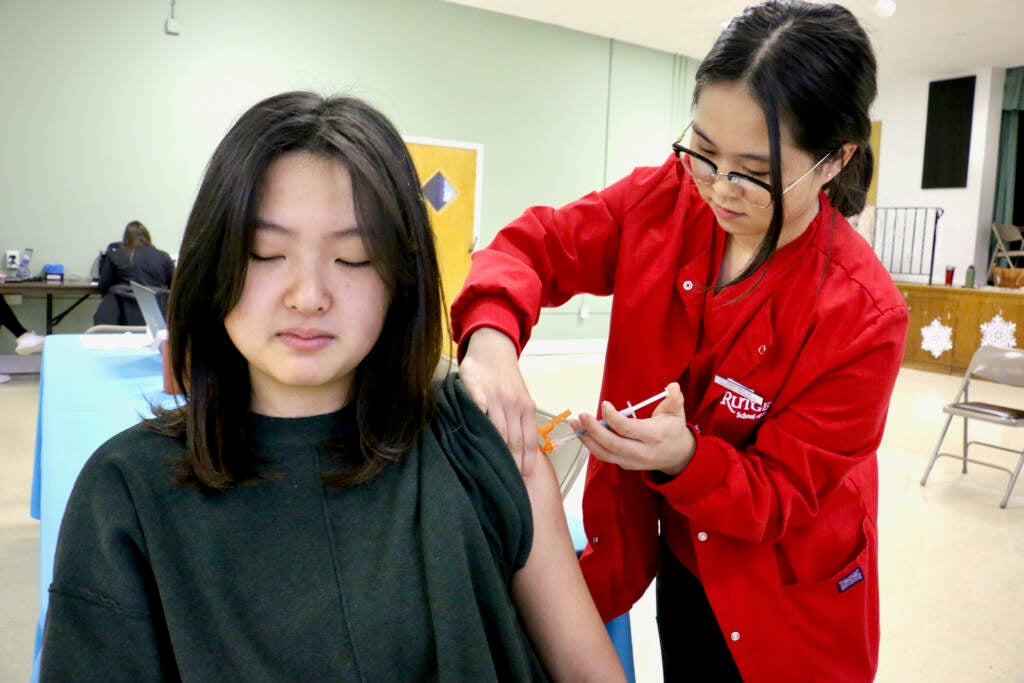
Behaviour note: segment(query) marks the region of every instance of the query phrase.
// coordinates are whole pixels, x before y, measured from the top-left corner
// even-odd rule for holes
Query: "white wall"
[[[882,121],[881,146],[879,155],[878,206],[939,207],[945,210],[939,224],[935,255],[935,283],[941,283],[945,266],[955,266],[955,284],[962,284],[968,265],[974,265],[977,272],[976,282],[984,282],[988,256],[988,244],[994,199],[1000,117],[1005,69],[987,69],[971,74],[956,74],[930,79],[935,80],[971,75],[976,76],[975,95],[966,188],[936,189],[921,189],[922,179],[929,79],[883,83],[872,111],[872,119]],[[926,281],[926,278],[905,278],[912,281]]]
[[[625,157],[636,163],[663,160],[680,123],[671,120],[675,99],[689,100],[677,87],[680,58],[595,36],[437,0],[211,0],[176,3],[182,34],[168,37],[163,30],[170,3],[132,0],[1,0],[0,17],[0,250],[35,248],[34,266],[62,262],[68,275],[87,276],[98,252],[121,234],[128,220],[145,222],[159,247],[176,252],[198,183],[214,146],[238,115],[263,96],[293,88],[352,93],[371,101],[393,120],[403,134],[479,143],[485,147],[480,245],[488,244],[497,230],[532,204],[563,204],[621,175]],[[555,312],[536,334],[567,338],[597,338],[607,334],[607,304],[596,302],[588,320]],[[15,309],[25,326],[42,330],[42,301],[28,298]],[[57,332],[77,333],[90,323],[95,296],[58,327]],[[13,338],[0,333],[0,355],[13,349]]]
[[[670,145],[690,119],[697,61],[692,59],[613,40],[609,47],[606,155],[601,186],[610,184],[629,174],[637,166],[661,166],[671,153]],[[610,321],[611,297],[579,295],[557,309],[544,310],[527,351],[535,353],[557,352],[563,349],[603,348]]]
[[[662,163],[672,140],[689,118],[694,61],[670,54],[436,0],[294,0],[290,2],[215,0],[177,4],[183,34],[172,38],[162,33],[169,3],[128,0],[93,0],[86,11],[71,0],[3,0],[0,4],[0,148],[0,249],[35,247],[35,265],[59,261],[70,274],[86,275],[99,249],[119,236],[127,220],[140,219],[149,226],[158,245],[175,252],[204,164],[231,121],[258,98],[290,87],[355,92],[382,108],[405,134],[481,143],[485,148],[481,245],[530,204],[561,204],[620,177],[636,165]],[[943,208],[936,266],[956,265],[959,280],[970,261],[982,272],[991,208],[1003,71],[978,72],[968,188],[957,190],[920,190],[928,81],[882,84],[874,115],[883,121],[879,193],[880,205],[935,205]],[[539,339],[599,338],[607,334],[608,300],[577,296],[569,305],[545,313],[534,335]],[[28,299],[16,310],[27,326],[42,329],[42,302]],[[91,320],[94,302],[76,311],[57,331],[78,332]],[[14,347],[10,334],[0,334],[0,355]],[[592,314],[584,321],[578,313],[584,303]]]

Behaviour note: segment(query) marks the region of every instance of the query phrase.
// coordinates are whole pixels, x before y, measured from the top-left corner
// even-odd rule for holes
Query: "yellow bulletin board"
[[[418,174],[435,236],[445,301],[448,307],[461,288],[469,271],[472,251],[479,236],[483,146],[479,144],[424,138],[406,137],[405,141]],[[446,326],[444,344],[445,354],[454,355],[449,330]]]
[[[871,121],[871,127],[870,146],[873,154],[874,164],[872,176],[867,195],[866,204],[873,206],[877,205],[877,195],[878,173],[880,162],[880,142],[882,125],[882,121]]]

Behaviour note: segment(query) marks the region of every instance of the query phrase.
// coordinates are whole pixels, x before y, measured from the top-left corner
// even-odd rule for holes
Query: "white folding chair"
[[[989,266],[989,273],[1000,257],[1006,259],[1009,267],[1015,267],[1014,257],[1024,257],[1024,236],[1020,227],[1010,224],[992,223],[992,230],[995,242]],[[1016,248],[1010,249],[1016,243]]]
[[[1010,406],[969,400],[969,389],[975,378],[1016,387],[1024,387],[1024,351],[1017,349],[1006,349],[983,345],[974,353],[959,390],[952,403],[944,406],[943,411],[949,415],[920,483],[924,486],[937,459],[941,457],[950,457],[962,460],[962,472],[966,474],[968,462],[1007,472],[1011,476],[1000,506],[1005,509],[1024,462],[1024,447],[1017,449],[990,442],[968,439],[968,424],[971,419],[1010,428],[1024,427],[1024,410]],[[1014,469],[988,461],[968,457],[969,446],[980,446],[1018,454],[1017,463]],[[963,418],[963,435],[960,453],[941,452],[943,441],[954,417]]]
[[[565,499],[580,472],[587,461],[589,452],[585,448],[578,438],[568,440],[554,448],[551,452],[547,454],[555,470],[562,498]],[[564,420],[553,427],[547,435],[552,444],[574,433],[568,421]],[[539,428],[555,416],[539,407],[536,411],[536,423]]]
[[[556,473],[562,498],[565,498],[586,462],[589,453],[578,439],[570,439],[557,447],[548,454]],[[449,373],[457,371],[457,363],[453,358],[443,355],[435,373],[435,379],[441,379]],[[566,421],[562,421],[553,427],[548,434],[550,441],[554,442],[573,433],[571,425]],[[555,416],[544,410],[537,408],[536,413],[536,423],[539,428]]]

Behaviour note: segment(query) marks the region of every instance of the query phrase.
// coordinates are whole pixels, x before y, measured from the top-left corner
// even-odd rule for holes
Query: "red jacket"
[[[590,541],[581,563],[595,601],[606,621],[628,610],[658,573],[658,527],[672,550],[700,579],[745,681],[870,681],[876,672],[879,638],[877,555],[877,448],[881,440],[890,396],[901,362],[908,315],[903,299],[870,247],[820,194],[821,211],[802,235],[778,251],[762,274],[714,295],[707,288],[717,275],[726,236],[673,155],[661,168],[641,168],[612,186],[557,209],[536,206],[501,231],[489,247],[477,253],[464,289],[451,308],[455,339],[464,340],[481,325],[501,329],[523,347],[542,306],[558,306],[576,293],[614,294],[601,398],[620,408],[661,391],[669,381],[681,380],[687,417],[696,436],[696,452],[688,468],[669,482],[590,459],[584,496],[584,524]],[[718,383],[727,378],[755,393],[746,398]]]

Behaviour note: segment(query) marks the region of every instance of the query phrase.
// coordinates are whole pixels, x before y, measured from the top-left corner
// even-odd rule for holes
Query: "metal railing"
[[[893,276],[927,276],[929,284],[933,284],[935,252],[938,222],[944,212],[943,208],[933,207],[876,207],[875,214],[873,246],[879,258]]]

